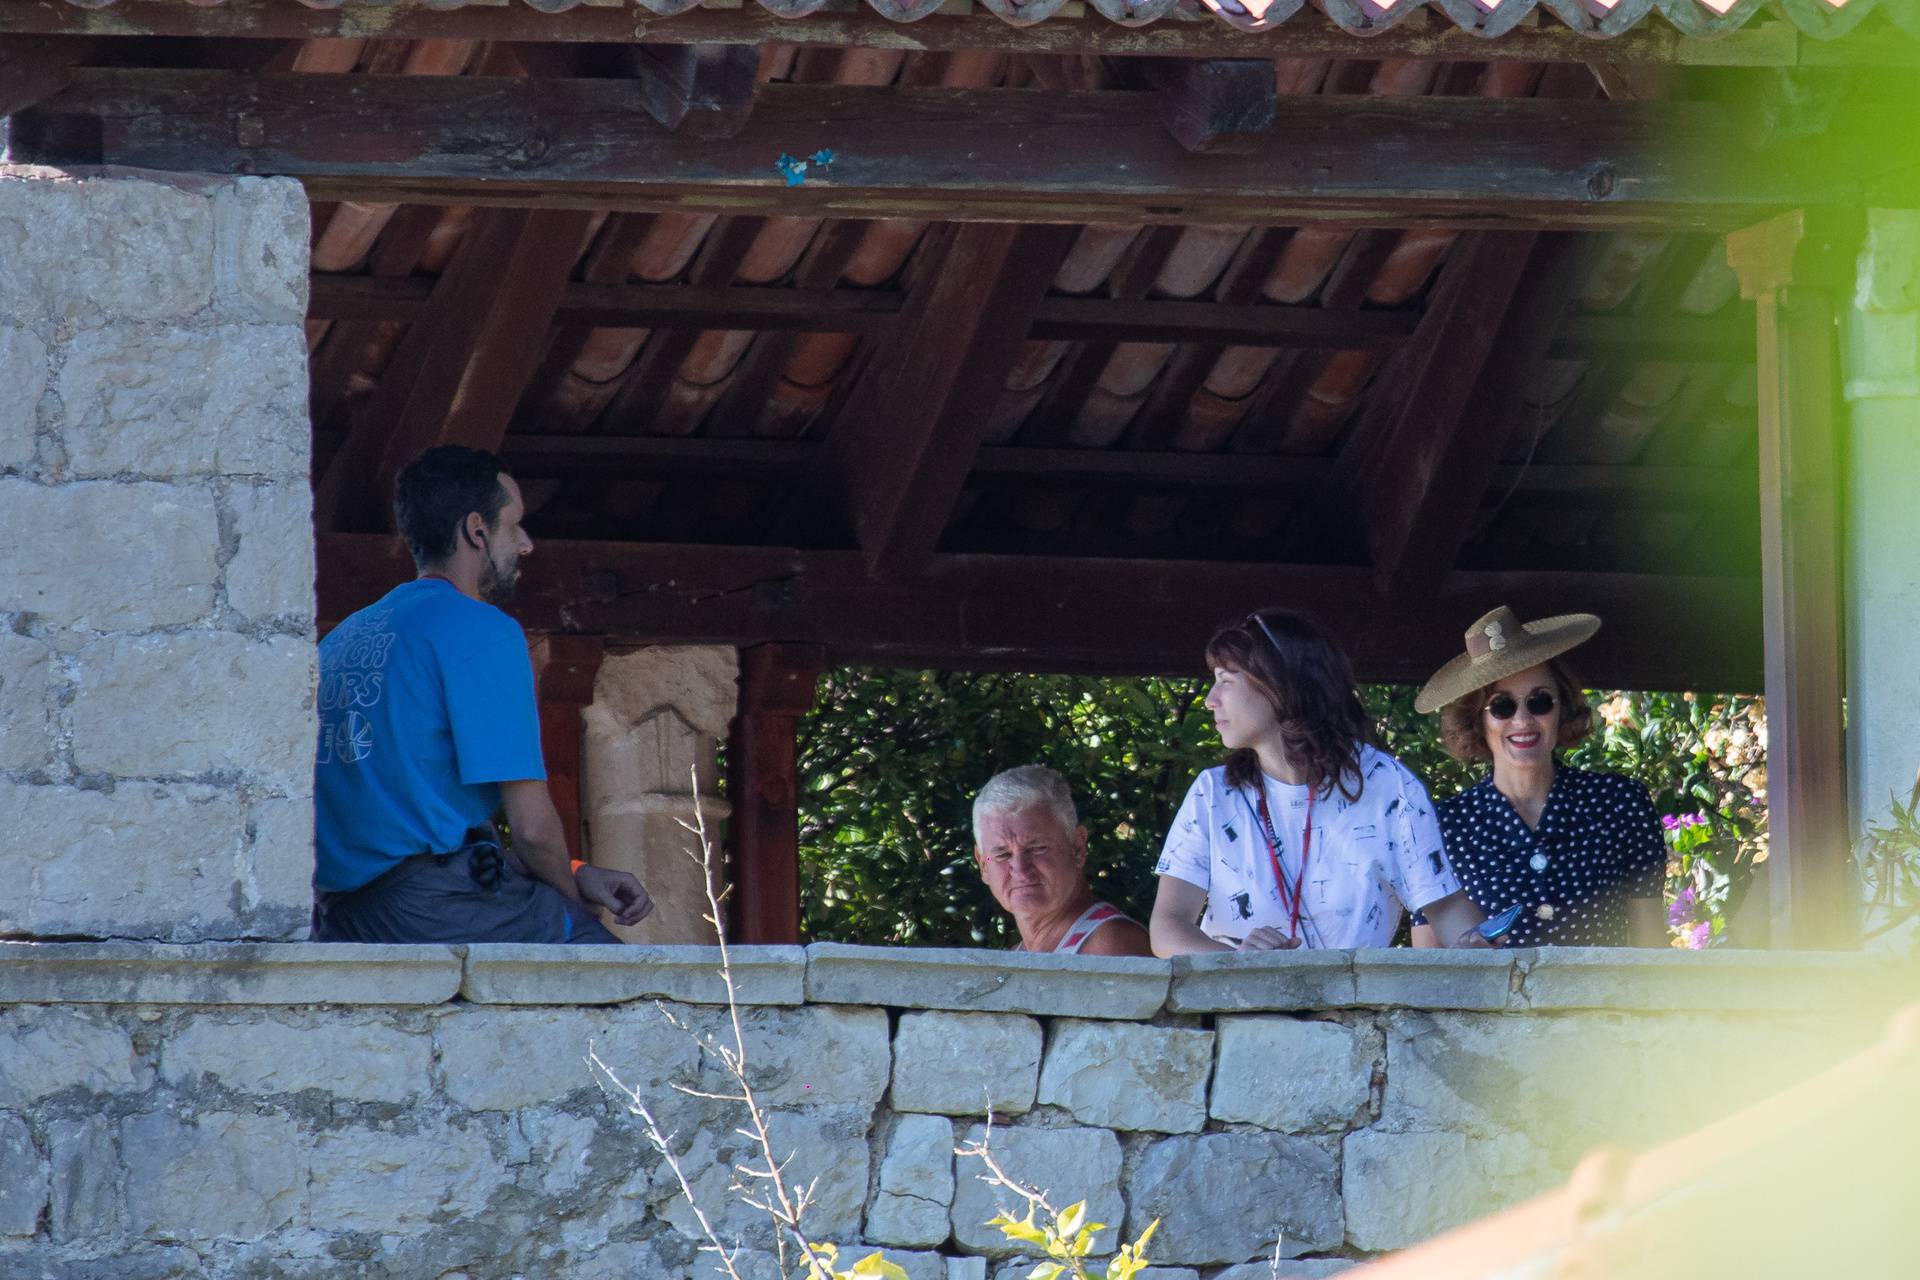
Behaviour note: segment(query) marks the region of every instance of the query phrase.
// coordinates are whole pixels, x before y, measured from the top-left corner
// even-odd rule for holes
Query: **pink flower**
[[[1685,931],[1682,936],[1688,949],[1705,949],[1711,939],[1712,931],[1710,922],[1702,921]]]
[[[1670,905],[1668,915],[1670,927],[1678,929],[1686,925],[1691,920],[1697,899],[1694,888],[1689,885],[1680,890]]]
[[[1682,824],[1680,819],[1672,815],[1664,815],[1661,820],[1663,828],[1668,831],[1673,831],[1679,829]]]

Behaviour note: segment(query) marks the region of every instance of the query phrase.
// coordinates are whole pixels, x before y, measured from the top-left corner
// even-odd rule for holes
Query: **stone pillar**
[[[699,866],[689,854],[695,839],[680,823],[693,823],[697,797],[718,857],[728,806],[718,795],[717,747],[726,734],[736,706],[737,656],[731,647],[655,647],[606,656],[598,672],[592,705],[584,712],[585,740],[584,780],[588,859],[597,865],[630,871],[642,881],[657,905],[649,919],[632,928],[611,927],[627,941],[661,944],[714,942]]]
[[[315,613],[304,321],[309,237],[306,199],[295,181],[0,166],[0,815],[0,935],[156,938],[180,941],[304,936],[312,865]]]
[[[1920,768],[1920,557],[1920,325],[1920,211],[1872,211],[1852,305],[1843,317],[1843,386],[1849,409],[1849,448],[1845,451],[1848,498],[1845,529],[1849,719],[1847,737],[1853,830],[1857,839],[1867,825],[1885,821],[1892,799],[1906,800]]]

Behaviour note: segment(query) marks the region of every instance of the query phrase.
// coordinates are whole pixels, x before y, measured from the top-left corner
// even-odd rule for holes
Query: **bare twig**
[[[702,1100],[738,1103],[746,1109],[747,1122],[736,1131],[754,1144],[758,1157],[733,1166],[734,1178],[728,1189],[745,1204],[767,1214],[775,1224],[774,1240],[780,1273],[786,1275],[789,1244],[808,1265],[810,1276],[832,1273],[800,1229],[804,1216],[814,1199],[817,1178],[797,1187],[791,1184],[785,1170],[793,1155],[777,1158],[768,1120],[750,1082],[743,1024],[721,908],[722,891],[716,888],[714,851],[700,799],[698,771],[693,774],[694,823],[680,823],[694,838],[695,847],[687,852],[700,864],[707,905],[706,919],[713,927],[719,950],[719,969],[725,991],[730,1041],[698,1030],[661,1004],[662,1016],[720,1062],[738,1092],[719,1092],[676,1083],[672,1087],[681,1094]],[[740,1248],[725,1245],[698,1201],[671,1144],[674,1136],[665,1132],[637,1089],[628,1088],[591,1047],[588,1061],[618,1093],[628,1110],[641,1119],[650,1142],[664,1157],[707,1242],[700,1249],[715,1254],[728,1280],[741,1280],[734,1264]]]

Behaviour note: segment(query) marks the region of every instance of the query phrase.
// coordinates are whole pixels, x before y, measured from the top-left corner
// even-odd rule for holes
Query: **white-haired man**
[[[1113,905],[1096,900],[1086,879],[1087,830],[1079,821],[1069,786],[1056,771],[1038,764],[1004,771],[989,780],[976,797],[973,808],[976,861],[984,881],[1000,906],[1013,916],[1022,939],[1018,951],[1094,955],[1151,956],[1148,931]]]

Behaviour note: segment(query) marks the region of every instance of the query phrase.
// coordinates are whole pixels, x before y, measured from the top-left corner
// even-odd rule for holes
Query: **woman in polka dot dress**
[[[1579,742],[1591,730],[1592,712],[1560,657],[1598,632],[1599,618],[1577,613],[1523,624],[1504,606],[1480,618],[1466,634],[1466,651],[1440,670],[1415,699],[1418,711],[1440,711],[1443,745],[1457,759],[1490,761],[1491,775],[1436,806],[1448,858],[1474,904],[1491,918],[1518,905],[1520,911],[1501,945],[1664,946],[1667,938],[1662,907],[1666,854],[1662,831],[1646,788],[1628,777],[1573,769],[1556,761],[1556,752]],[[1437,945],[1430,929],[1416,916],[1414,945]]]

